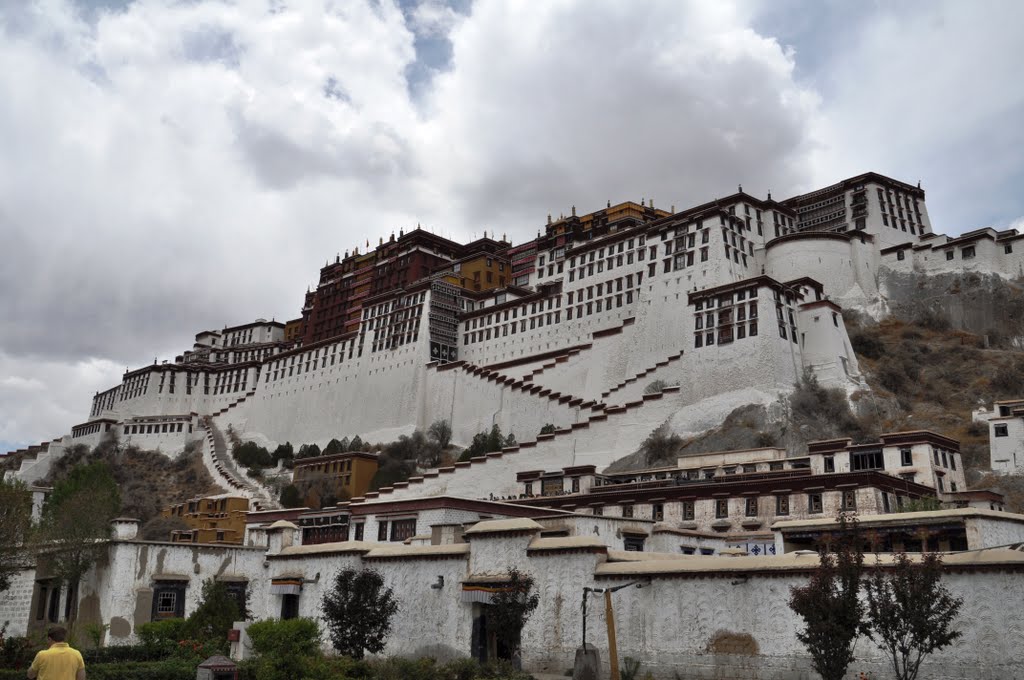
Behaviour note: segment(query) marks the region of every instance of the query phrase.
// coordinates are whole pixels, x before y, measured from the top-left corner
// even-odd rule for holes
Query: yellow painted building
[[[161,515],[166,518],[180,518],[189,526],[188,530],[173,531],[169,540],[174,542],[203,543],[241,544],[244,538],[245,518],[249,508],[249,500],[241,496],[220,495],[215,496],[195,498],[162,511]]]
[[[486,291],[504,287],[510,283],[510,266],[507,259],[490,253],[478,253],[455,262],[451,265],[452,273],[445,279],[467,290],[476,291]]]
[[[284,340],[287,342],[293,342],[301,338],[302,322],[302,317],[286,322],[284,332]]]
[[[293,470],[293,484],[301,489],[325,478],[331,480],[336,495],[350,498],[363,495],[370,490],[370,484],[378,468],[377,454],[365,452],[346,452],[330,455],[299,459],[295,460]],[[304,499],[308,505],[311,500],[317,506],[319,499]]]

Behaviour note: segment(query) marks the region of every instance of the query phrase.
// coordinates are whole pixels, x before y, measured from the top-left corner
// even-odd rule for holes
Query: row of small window
[[[140,396],[148,390],[149,372],[142,375],[134,377],[127,383],[124,386],[120,393],[120,401]]]
[[[345,343],[332,345],[332,350],[329,356],[325,347],[323,356],[319,356],[319,349],[312,355],[308,354],[304,355],[294,355],[288,358],[276,361],[268,368],[264,382],[274,381],[295,375],[302,375],[304,364],[306,372],[335,365],[336,361],[340,363],[345,360]],[[348,359],[352,359],[355,348],[355,343],[351,341],[348,345]],[[362,346],[358,349],[361,357]],[[341,352],[336,351],[340,346]]]
[[[757,321],[752,321],[745,325],[741,323],[733,326],[720,328],[718,332],[718,344],[727,344],[739,339],[744,339],[747,337],[756,337],[758,334],[758,325]],[[713,330],[705,333],[695,333],[694,338],[694,347],[699,348],[705,346],[712,346],[716,344],[716,334]]]
[[[640,235],[637,239],[629,238],[631,239],[621,241],[616,244],[612,244],[607,247],[607,254],[610,256],[614,254],[622,254],[626,251],[632,251],[637,245],[642,249],[645,244],[645,236]],[[579,262],[582,264],[586,262],[593,262],[597,259],[605,259],[606,247],[601,247],[579,257]],[[570,258],[569,264],[570,268],[576,267],[577,258],[574,256]],[[544,261],[544,257],[542,254],[539,259],[539,265],[543,267]],[[559,255],[557,250],[554,255]]]
[[[261,361],[275,352],[276,348],[269,347],[257,350],[249,350],[242,352],[231,352],[227,354],[227,359],[229,363],[240,363],[252,361]]]
[[[184,429],[184,423],[175,423],[128,425],[124,426],[124,435],[139,434],[183,433]],[[192,427],[190,423],[188,432],[192,432]]]
[[[933,449],[933,459],[935,467],[943,467],[953,470],[957,470],[956,453],[954,452],[936,448],[937,449]]]
[[[367,321],[366,330],[377,330],[410,320],[419,319],[422,313],[422,305],[419,305],[414,308],[405,309],[385,316],[380,316]]]
[[[617,267],[628,266],[634,264],[634,254],[632,251],[620,256],[609,257],[605,260],[599,260],[595,265],[594,263],[583,265],[576,269],[569,269],[569,282],[575,281],[577,277],[581,280],[589,276],[593,276],[604,272],[606,268],[610,272]],[[641,248],[636,251],[636,261],[641,261],[645,260],[645,249]],[[656,246],[650,246],[652,260],[655,256]],[[561,271],[561,264],[559,264],[559,271]]]
[[[426,291],[420,293],[407,296],[374,306],[364,311],[363,318],[364,320],[377,318],[396,310],[405,308],[425,302]]]
[[[744,301],[748,298],[754,301],[758,296],[758,288],[754,287],[749,289],[742,289],[735,292],[697,300],[695,303],[695,310],[699,311],[706,308],[711,309],[716,306],[723,307],[733,304],[734,300],[738,302]],[[787,303],[791,303],[791,295],[787,294]],[[779,300],[779,294],[776,290],[776,300]],[[752,314],[756,315],[756,311],[752,310]]]
[[[248,331],[240,331],[231,334],[228,339],[231,346],[249,343],[252,341],[253,334],[253,330],[249,329]]]
[[[582,288],[577,291],[570,291],[566,293],[567,297],[567,305],[572,306],[574,302],[581,303],[585,300],[591,300],[596,297],[599,298],[606,293],[621,292],[625,289],[630,289],[634,287],[634,275],[630,274],[623,277],[619,277],[615,279]],[[642,284],[643,277],[643,273],[636,273],[636,286],[638,287]]]
[[[488,328],[463,334],[463,345],[469,345],[489,340],[493,338],[504,337],[527,331],[527,322],[530,330],[546,326],[561,323],[561,311],[556,311],[538,315],[528,319],[523,319],[517,322],[513,321],[507,324],[502,324],[494,328]]]
[[[320,463],[305,465],[301,461],[295,467],[295,473],[298,478],[303,478],[308,475],[316,473],[349,472],[352,470],[352,459],[347,460],[336,461],[325,463]]]
[[[371,351],[375,352],[388,349],[393,349],[410,343],[414,343],[418,341],[418,330],[414,332],[408,332],[390,336],[389,338],[374,342]]]
[[[823,492],[812,492],[807,494],[807,513],[812,514],[824,513]],[[779,516],[789,516],[791,511],[791,499],[789,495],[775,495],[774,500],[774,515]],[[758,517],[761,509],[761,499],[757,497],[743,498],[743,516],[748,517]],[[727,519],[731,516],[729,498],[713,499],[715,519]],[[842,511],[853,511],[857,509],[856,490],[846,490],[842,492],[841,507]],[[693,521],[696,517],[696,500],[681,501],[681,515],[683,521]],[[656,503],[651,505],[651,516],[653,521],[664,521],[664,503]],[[622,505],[622,518],[633,518],[635,513],[634,505]],[[603,516],[604,511],[602,506],[595,506],[593,510],[594,515]]]
[[[897,226],[897,218],[893,215],[891,226],[890,223],[889,216],[883,213],[882,216],[883,226],[890,226],[893,228],[899,228],[903,231],[908,231],[908,224],[904,218],[899,218],[899,223]],[[913,235],[917,234],[916,227],[912,221],[909,225],[909,233]],[[921,233],[924,234],[924,230],[922,226]]]
[[[732,308],[725,308],[718,313],[718,318],[719,324],[729,324],[733,322],[733,314],[735,311],[735,321],[740,322],[746,321],[749,311],[749,318],[753,320],[758,318],[758,307],[756,302],[752,302],[747,305],[738,305]],[[703,314],[699,313],[695,313],[695,330],[702,330],[705,326],[709,329],[715,327],[716,312],[707,312]]]
[[[528,313],[533,314],[544,311],[545,301],[529,303],[529,313],[525,304],[484,316],[475,317],[465,322],[467,330],[474,330],[505,321],[513,320],[521,316],[526,317]],[[551,297],[546,300],[548,311],[561,307],[561,297]]]

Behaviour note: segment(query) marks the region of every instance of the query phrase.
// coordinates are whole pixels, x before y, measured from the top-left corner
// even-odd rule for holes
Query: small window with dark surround
[[[900,448],[901,462],[901,466],[909,466],[913,465],[912,449],[908,448]]]
[[[835,473],[835,462],[834,457],[830,456],[826,456],[823,460],[824,464],[824,473]]]
[[[652,519],[655,521],[664,521],[664,505],[660,503],[652,504]]]
[[[728,510],[728,499],[719,499],[715,501],[716,514],[716,518],[721,519],[728,518],[729,513]]]
[[[152,619],[157,620],[171,618],[184,618],[185,592],[187,583],[183,581],[161,581],[154,587],[153,598],[153,612]]]
[[[624,539],[624,547],[625,551],[630,551],[643,552],[645,540],[643,537],[635,536],[626,536]]]
[[[858,452],[851,453],[850,458],[852,471],[884,469],[883,455],[881,450],[872,450],[874,451]]]
[[[690,500],[683,502],[683,521],[690,521],[694,520],[695,516],[695,501]]]
[[[397,520],[391,522],[390,542],[402,542],[414,536],[416,531],[416,518]]]
[[[818,492],[808,494],[808,512],[812,514],[819,514],[823,512],[822,494]]]
[[[1008,437],[1008,426],[1005,424],[998,424],[994,426],[994,433],[996,437]]]
[[[745,499],[745,515],[748,517],[756,517],[758,514],[758,499],[755,497],[750,497]]]
[[[780,495],[776,497],[776,515],[786,516],[790,514],[789,495]]]

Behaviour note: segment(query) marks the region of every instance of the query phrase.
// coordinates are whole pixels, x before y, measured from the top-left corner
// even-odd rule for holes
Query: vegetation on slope
[[[202,461],[198,442],[191,443],[182,455],[173,459],[157,451],[147,451],[134,446],[124,446],[116,436],[109,436],[93,449],[80,445],[69,448],[65,455],[54,461],[49,474],[40,484],[52,487],[69,478],[75,467],[99,462],[105,463],[111,472],[120,492],[121,504],[120,514],[139,519],[145,535],[147,522],[158,518],[162,509],[200,495],[222,493],[212,480]]]
[[[760,405],[743,406],[732,413],[721,426],[692,439],[677,437],[663,425],[646,440],[640,450],[610,466],[610,471],[675,465],[678,457],[688,454],[766,446],[783,446],[795,454],[806,450],[807,441],[849,436],[856,442],[874,440],[880,433],[921,429],[932,430],[959,440],[972,488],[997,488],[1007,494],[1008,508],[1024,511],[1024,477],[989,475],[988,425],[972,422],[972,412],[979,407],[991,407],[994,400],[1024,397],[1024,352],[1017,350],[1015,338],[993,332],[982,334],[952,329],[944,314],[919,308],[909,320],[889,319],[877,323],[853,311],[844,314],[851,341],[870,389],[853,392],[848,403],[842,390],[825,388],[806,376],[789,396],[768,408]]]

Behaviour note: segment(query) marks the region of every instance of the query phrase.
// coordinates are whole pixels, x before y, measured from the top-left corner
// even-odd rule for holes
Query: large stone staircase
[[[228,492],[244,496],[249,499],[252,510],[265,510],[279,507],[270,490],[249,477],[237,468],[228,449],[226,438],[212,416],[203,416],[198,426],[205,432],[202,441],[203,461],[215,482]],[[226,412],[226,408],[218,413]]]
[[[601,469],[626,453],[636,450],[653,429],[670,417],[679,407],[674,398],[680,391],[680,386],[672,386],[619,406],[592,403],[589,417],[552,433],[539,435],[532,441],[525,441],[510,447],[449,466],[439,468],[366,494],[365,499],[392,499],[445,494],[475,498],[479,489],[488,488],[500,495],[515,495],[517,491],[516,473],[531,470],[553,470],[576,465],[593,465]],[[485,374],[489,370],[473,367]]]
[[[643,370],[602,393],[602,399],[610,400],[616,396],[620,396],[625,389],[648,376],[673,363],[682,359],[684,353],[681,351],[672,355],[650,367]]]

